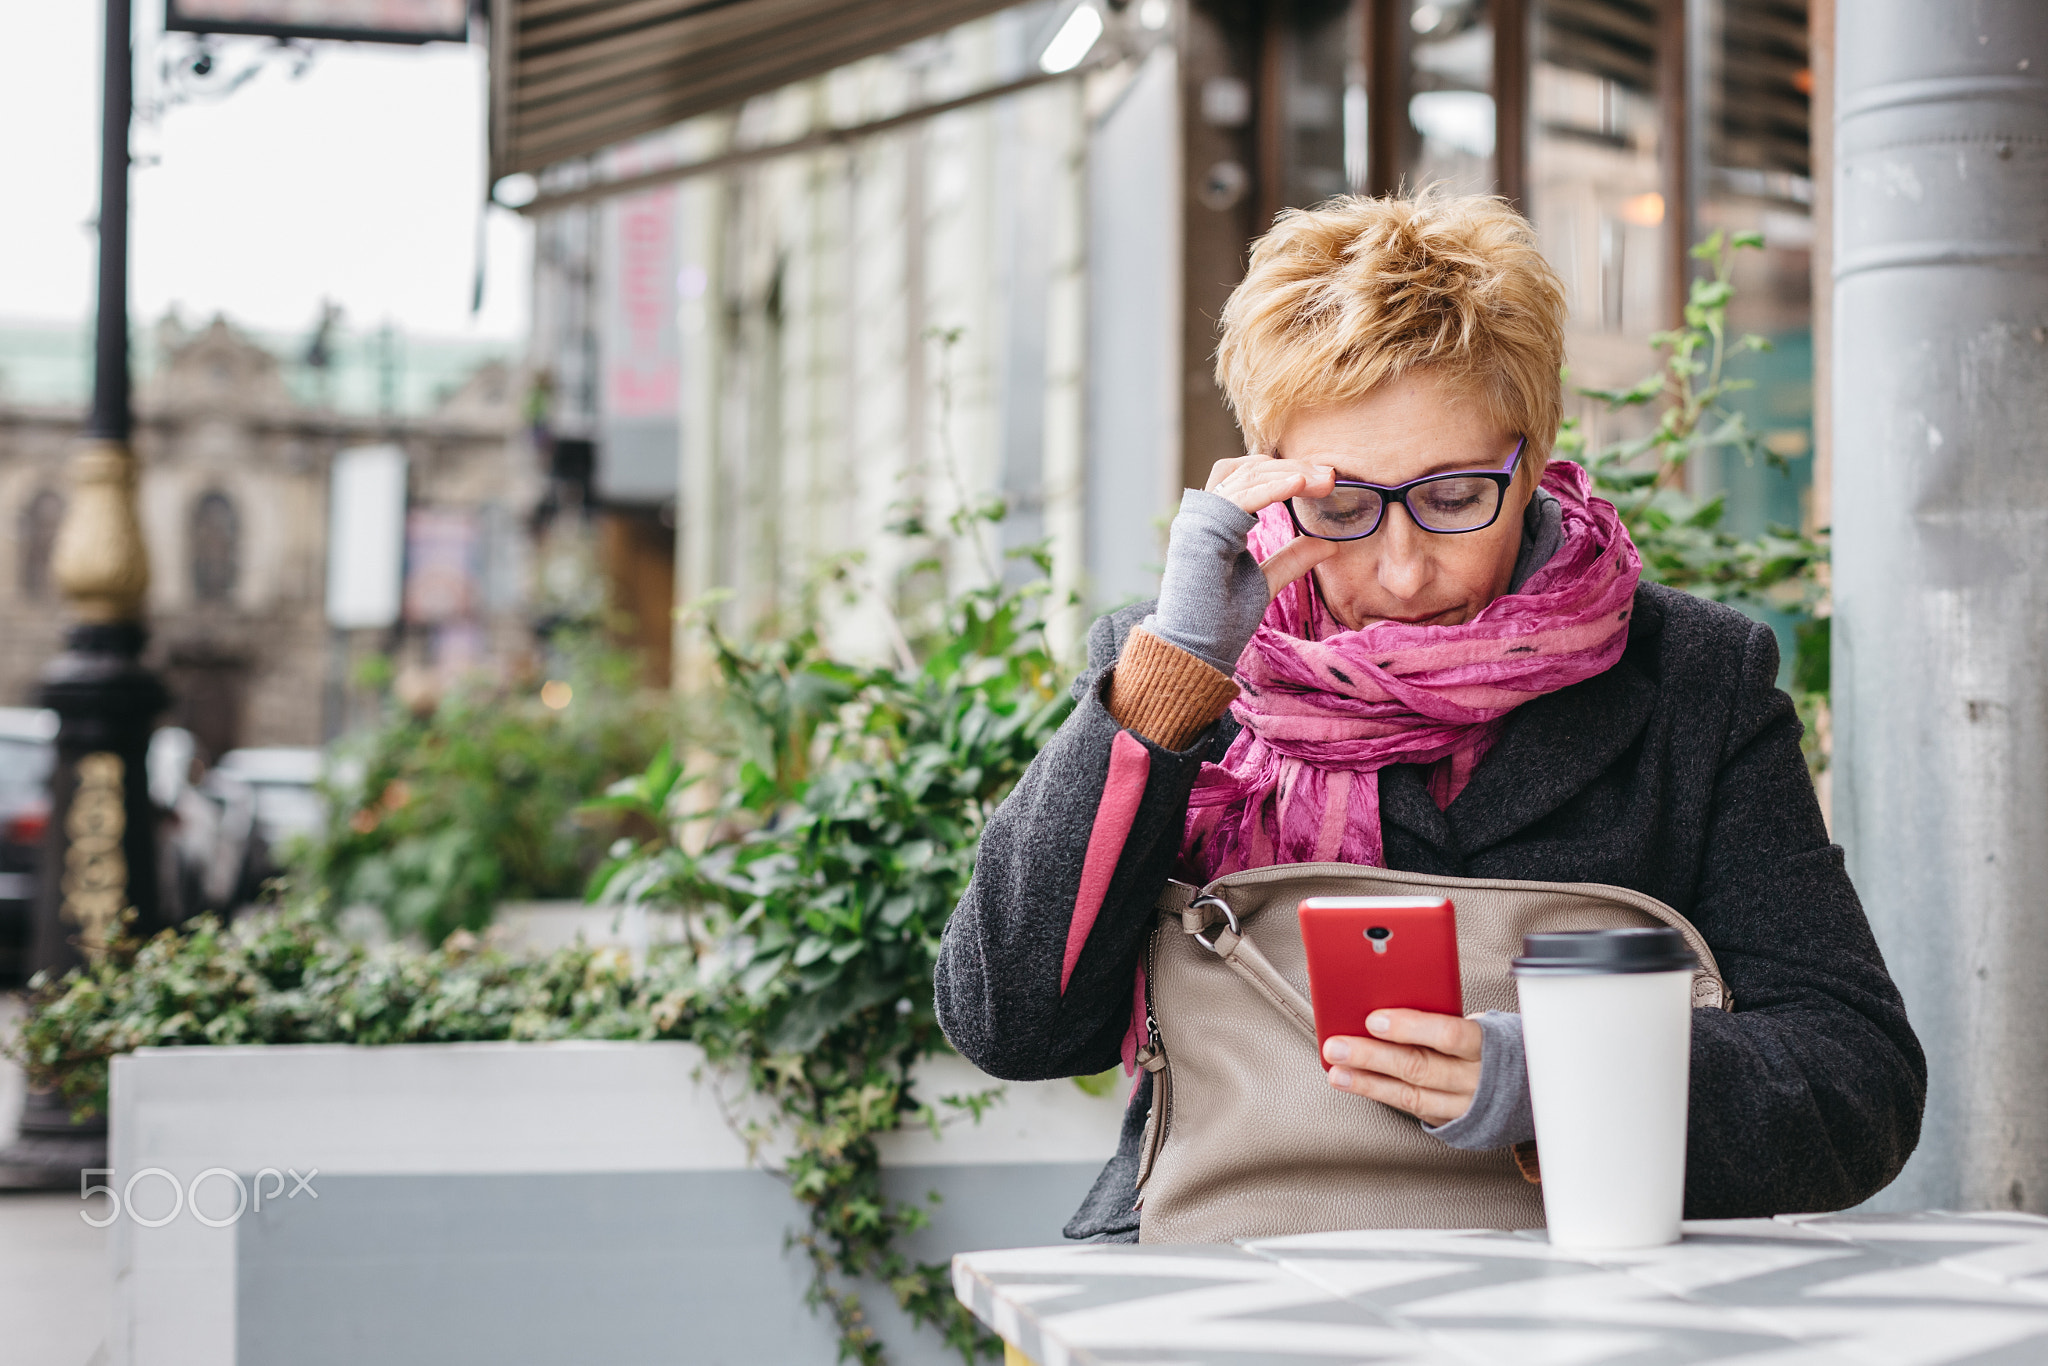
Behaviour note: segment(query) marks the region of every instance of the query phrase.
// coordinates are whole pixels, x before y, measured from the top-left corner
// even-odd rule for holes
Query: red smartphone
[[[1365,1019],[1376,1008],[1405,1008],[1457,1016],[1463,1011],[1453,902],[1443,897],[1313,897],[1300,902],[1298,914],[1305,947],[1320,1057],[1323,1043],[1332,1035],[1366,1036]]]

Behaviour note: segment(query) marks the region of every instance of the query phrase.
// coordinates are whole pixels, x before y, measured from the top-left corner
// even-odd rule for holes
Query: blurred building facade
[[[1693,268],[1687,248],[1717,229],[1762,231],[1767,249],[1741,257],[1731,326],[1771,337],[1775,350],[1740,362],[1755,386],[1738,400],[1776,459],[1727,458],[1690,472],[1697,493],[1725,496],[1731,530],[1826,522],[1813,503],[1813,201],[1808,0],[1046,0],[1000,10],[824,74],[755,92],[724,107],[538,170],[534,366],[554,377],[551,426],[591,475],[595,502],[674,528],[676,600],[717,592],[728,629],[789,618],[825,566],[857,560],[852,596],[824,620],[849,646],[883,654],[908,548],[888,530],[913,506],[933,517],[995,496],[1011,513],[980,554],[958,556],[949,573],[987,576],[1005,549],[1044,543],[1058,589],[1082,604],[1060,623],[1069,645],[1087,614],[1152,593],[1176,492],[1242,446],[1211,376],[1215,320],[1256,235],[1284,208],[1426,184],[1504,195],[1528,212],[1570,293],[1569,380],[1578,386],[1628,386],[1655,367],[1651,336],[1676,321]],[[1627,437],[1644,417],[1573,399],[1595,442]],[[1048,79],[1060,35],[1081,23],[1099,35],[1065,78]],[[501,89],[519,90],[521,47],[500,50]]]
[[[538,217],[533,367],[552,378],[547,429],[570,472],[587,459],[596,522],[614,542],[649,524],[674,528],[669,547],[640,532],[641,556],[608,557],[614,594],[629,595],[657,552],[682,605],[722,591],[715,613],[733,631],[789,621],[822,591],[831,602],[824,623],[840,645],[879,657],[891,648],[911,562],[929,548],[888,531],[915,518],[940,526],[962,507],[1000,496],[1009,512],[948,570],[967,580],[1003,570],[1006,553],[1045,543],[1063,590],[1083,585],[1083,284],[1087,109],[1080,85],[1054,83],[820,154],[765,158],[731,172],[572,207]],[[604,153],[593,172],[613,176],[869,122],[1031,72],[1058,7],[1041,5],[1003,13]],[[580,165],[541,176],[542,192],[594,173]],[[1166,485],[1144,490],[1148,510]]]
[[[448,680],[473,669],[497,669],[532,652],[527,602],[527,524],[542,487],[523,431],[518,377],[504,360],[469,363],[409,413],[333,402],[332,388],[361,378],[331,366],[308,381],[301,366],[220,320],[192,330],[169,318],[145,338],[149,362],[137,395],[136,441],[142,464],[140,513],[152,563],[150,660],[171,686],[174,702],[165,722],[191,729],[211,758],[242,745],[317,745],[375,707],[374,691],[357,686],[351,672],[365,656],[384,653],[422,679]],[[66,493],[66,457],[80,425],[80,408],[63,393],[53,344],[17,347],[32,381],[19,401],[0,393],[0,509],[14,533],[0,573],[0,700],[31,704],[40,671],[60,648],[66,619],[48,564]],[[325,619],[330,467],[336,452],[375,443],[402,447],[409,469],[405,603],[401,619],[388,631],[335,632]],[[372,378],[395,408],[396,368]]]

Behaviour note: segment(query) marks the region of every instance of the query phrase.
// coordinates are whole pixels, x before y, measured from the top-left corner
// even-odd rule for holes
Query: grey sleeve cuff
[[[1256,630],[1270,600],[1262,570],[1246,546],[1246,538],[1257,520],[1228,500],[1205,490],[1186,490],[1172,526],[1159,599],[1144,628],[1161,639],[1200,658],[1226,675],[1233,674],[1237,659]]]
[[[1453,1148],[1464,1150],[1493,1150],[1535,1139],[1535,1129],[1529,1093],[1520,1016],[1509,1012],[1489,1011],[1476,1018],[1483,1031],[1481,1073],[1472,1104],[1464,1115],[1444,1125],[1424,1128],[1429,1134]]]

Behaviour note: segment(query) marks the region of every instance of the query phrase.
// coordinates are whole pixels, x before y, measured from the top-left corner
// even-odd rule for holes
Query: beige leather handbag
[[[1315,863],[1248,869],[1200,888],[1169,882],[1147,952],[1148,1040],[1138,1058],[1155,1080],[1138,1177],[1141,1242],[1218,1242],[1245,1237],[1378,1227],[1530,1228],[1545,1222],[1531,1144],[1523,1151],[1466,1152],[1446,1147],[1405,1112],[1330,1088],[1319,1061],[1296,905],[1310,896],[1438,894],[1455,904],[1464,1007],[1469,1012],[1518,1009],[1510,965],[1526,933],[1667,925],[1679,930],[1700,961],[1692,989],[1695,1007],[1733,1008],[1706,941],[1685,918],[1656,899],[1616,886],[1437,877],[1338,863]]]

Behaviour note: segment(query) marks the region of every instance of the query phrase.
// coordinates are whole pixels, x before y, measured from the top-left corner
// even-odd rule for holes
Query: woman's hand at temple
[[[1330,1086],[1401,1109],[1436,1127],[1465,1115],[1473,1100],[1480,1079],[1483,1030],[1473,1019],[1405,1009],[1374,1010],[1365,1023],[1370,1037],[1333,1036],[1324,1043],[1323,1059],[1332,1064],[1327,1074]]]
[[[1219,495],[1254,517],[1268,506],[1296,496],[1325,497],[1334,491],[1335,475],[1331,466],[1261,455],[1252,455],[1215,462],[1205,490]],[[1269,597],[1339,551],[1338,543],[1303,537],[1293,540],[1262,564]]]
[[[1205,491],[1186,490],[1171,529],[1156,611],[1142,624],[1149,632],[1203,660],[1229,676],[1277,592],[1338,550],[1336,543],[1303,538],[1290,542],[1261,566],[1246,545],[1258,513],[1279,500],[1302,493],[1324,497],[1335,487],[1330,467],[1261,457],[1242,457],[1216,463]]]

